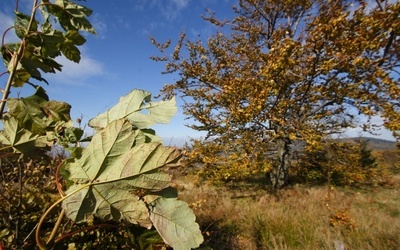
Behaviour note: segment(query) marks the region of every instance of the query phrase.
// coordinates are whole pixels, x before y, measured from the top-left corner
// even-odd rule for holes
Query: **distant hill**
[[[397,148],[396,146],[396,142],[382,139],[367,137],[361,137],[362,140],[367,140],[369,145],[369,148],[373,150],[393,150]],[[347,141],[355,141],[361,139],[358,137],[354,137],[356,138],[350,138],[342,139],[340,140]]]

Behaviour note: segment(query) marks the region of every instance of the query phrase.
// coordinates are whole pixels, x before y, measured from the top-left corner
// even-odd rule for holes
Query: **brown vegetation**
[[[194,210],[205,237],[204,246],[216,249],[340,249],[341,245],[348,249],[400,249],[400,243],[398,237],[400,233],[400,175],[392,178],[391,187],[384,188],[380,187],[359,189],[323,186],[315,187],[307,187],[303,185],[297,185],[271,194],[260,188],[242,189],[229,189],[225,187],[185,185],[186,191],[181,192],[182,198],[188,202]]]

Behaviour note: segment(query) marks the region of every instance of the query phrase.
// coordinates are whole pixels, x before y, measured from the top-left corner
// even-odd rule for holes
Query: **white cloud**
[[[138,11],[143,11],[147,9],[156,9],[157,12],[161,13],[161,16],[165,18],[167,21],[171,21],[175,19],[179,16],[181,10],[185,9],[189,4],[190,0],[173,0],[169,1],[151,0],[137,0],[136,4],[134,8]]]
[[[154,17],[147,25],[142,31],[143,34],[148,34],[157,29],[170,29],[174,27],[174,21],[181,15],[182,11],[188,7],[191,0],[171,0],[167,1],[153,0],[137,0],[136,4],[134,8],[137,11],[152,11]]]
[[[375,126],[375,130],[371,133],[362,130],[362,124],[367,122],[367,118],[365,116],[361,118],[359,122],[359,126],[345,131],[345,135],[349,137],[356,137],[361,136],[370,137],[394,141],[395,139],[393,136],[392,132],[388,130],[383,127],[383,118],[379,116],[375,116],[371,117],[371,119],[369,123],[374,125]]]
[[[168,2],[168,4],[164,4],[164,6],[160,5],[159,8],[159,10],[165,18],[169,21],[176,19],[179,15],[181,10],[185,8],[188,4],[188,0],[173,0],[172,2]]]
[[[3,34],[6,30],[14,25],[14,21],[12,17],[0,11],[0,33],[2,38]],[[18,41],[19,39],[16,35],[14,29],[10,29],[5,36],[5,43],[9,43]]]
[[[12,18],[1,11],[0,12],[0,28],[1,30],[5,30],[7,28],[11,26],[13,26],[13,20]]]
[[[107,37],[106,36],[107,28],[108,28],[107,24],[99,14],[95,14],[90,21],[92,25],[96,32],[97,36],[103,39]]]
[[[171,2],[174,2],[176,6],[180,9],[185,8],[188,4],[189,0],[174,0]]]
[[[64,57],[60,57],[55,60],[62,65],[62,71],[55,74],[48,74],[44,76],[50,83],[54,81],[70,85],[80,85],[85,84],[86,80],[92,77],[104,75],[104,65],[92,58],[84,52],[81,55],[81,60],[78,64],[68,60]]]

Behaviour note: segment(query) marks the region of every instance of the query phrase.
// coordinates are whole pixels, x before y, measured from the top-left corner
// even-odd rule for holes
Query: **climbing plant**
[[[14,26],[4,32],[3,39],[13,28],[21,42],[1,44],[2,57],[7,70],[2,76],[8,74],[8,79],[4,89],[0,109],[0,116],[3,122],[3,129],[0,133],[1,157],[6,164],[1,163],[2,174],[9,177],[1,179],[2,198],[8,204],[13,204],[12,196],[17,197],[18,209],[26,209],[25,205],[41,201],[32,199],[23,193],[33,189],[31,180],[25,179],[34,164],[35,156],[44,156],[56,148],[67,150],[68,158],[60,161],[54,168],[38,168],[36,172],[44,171],[43,176],[54,174],[53,180],[60,196],[51,195],[52,205],[47,209],[44,203],[41,208],[44,212],[35,225],[25,224],[35,231],[36,244],[41,249],[50,249],[74,234],[60,229],[67,219],[76,223],[88,223],[110,221],[137,225],[149,229],[154,227],[165,243],[176,249],[188,249],[198,247],[203,239],[194,215],[186,202],[177,199],[177,192],[172,186],[171,176],[163,169],[178,166],[181,154],[177,148],[163,146],[160,137],[149,127],[157,123],[167,123],[177,110],[174,98],[156,102],[151,100],[151,93],[141,90],[134,90],[120,100],[118,104],[89,121],[88,125],[94,129],[94,135],[86,138],[82,127],[75,127],[70,116],[71,107],[68,103],[50,100],[44,88],[32,81],[49,83],[42,77],[42,73],[54,73],[63,67],[55,59],[61,55],[79,64],[80,54],[78,47],[86,42],[82,31],[94,33],[94,29],[87,18],[93,12],[84,6],[68,0],[43,1],[34,0],[31,14],[27,15],[18,11],[18,0],[16,5]],[[20,236],[21,223],[15,223],[15,229],[1,227],[1,244],[21,248],[26,245],[32,234]],[[26,86],[33,86],[36,92],[29,97],[10,98],[10,89]],[[54,227],[44,236],[50,222],[54,222]],[[52,219],[56,210],[60,210],[56,222]],[[17,212],[14,221],[20,222],[21,213]],[[12,225],[5,217],[1,225]],[[43,16],[37,19],[38,11]],[[15,216],[9,210],[7,215]],[[36,174],[35,180],[40,181]],[[84,141],[87,145],[82,147]]]

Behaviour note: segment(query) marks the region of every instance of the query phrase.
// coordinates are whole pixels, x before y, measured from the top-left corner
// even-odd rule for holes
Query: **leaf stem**
[[[48,245],[53,242],[53,241],[60,226],[63,218],[64,217],[65,209],[62,209],[56,222],[56,223],[53,228],[51,235],[50,234],[48,241],[47,239],[46,245]],[[58,165],[56,171],[56,185],[58,190],[61,197],[65,197],[66,196],[64,191],[62,189],[60,182],[59,174],[61,166],[63,163],[63,161],[61,161]],[[53,245],[55,244],[51,244]]]
[[[16,53],[15,51],[10,62],[11,64],[12,62],[12,68],[11,68],[9,77],[5,88],[3,94],[0,104],[0,119],[2,119],[4,110],[5,109],[6,101],[9,95],[13,80],[14,80],[16,71],[19,63],[22,57],[24,50],[25,43],[25,39],[24,37]],[[26,30],[26,35],[28,35],[34,21],[36,6],[38,2],[38,0],[34,0],[30,19],[29,23]]]
[[[107,227],[114,228],[118,228],[118,226],[104,223],[100,224],[99,224],[83,228],[70,233],[64,235],[56,239],[54,246],[55,246],[66,239],[67,238],[72,236],[78,233],[85,231],[91,231],[101,227],[102,228]]]
[[[64,162],[65,161],[61,161],[58,165],[56,171],[55,175],[56,175],[55,177],[57,189],[61,197],[64,197],[65,196],[65,192],[63,191],[61,186],[59,174],[61,166]]]
[[[91,183],[84,185],[58,200],[51,206],[50,206],[42,216],[39,221],[36,230],[35,237],[38,247],[42,250],[46,250],[47,248],[47,244],[44,243],[40,237],[40,233],[42,224],[43,224],[45,219],[54,208],[66,199],[70,197],[76,193],[92,185]],[[63,208],[62,213],[64,213],[65,212]],[[57,220],[56,224],[56,226],[58,222]]]
[[[64,217],[65,209],[62,209],[56,222],[53,228],[51,235],[50,234],[48,241],[47,239],[46,245],[48,245],[53,242],[57,232],[61,224],[62,220]]]

